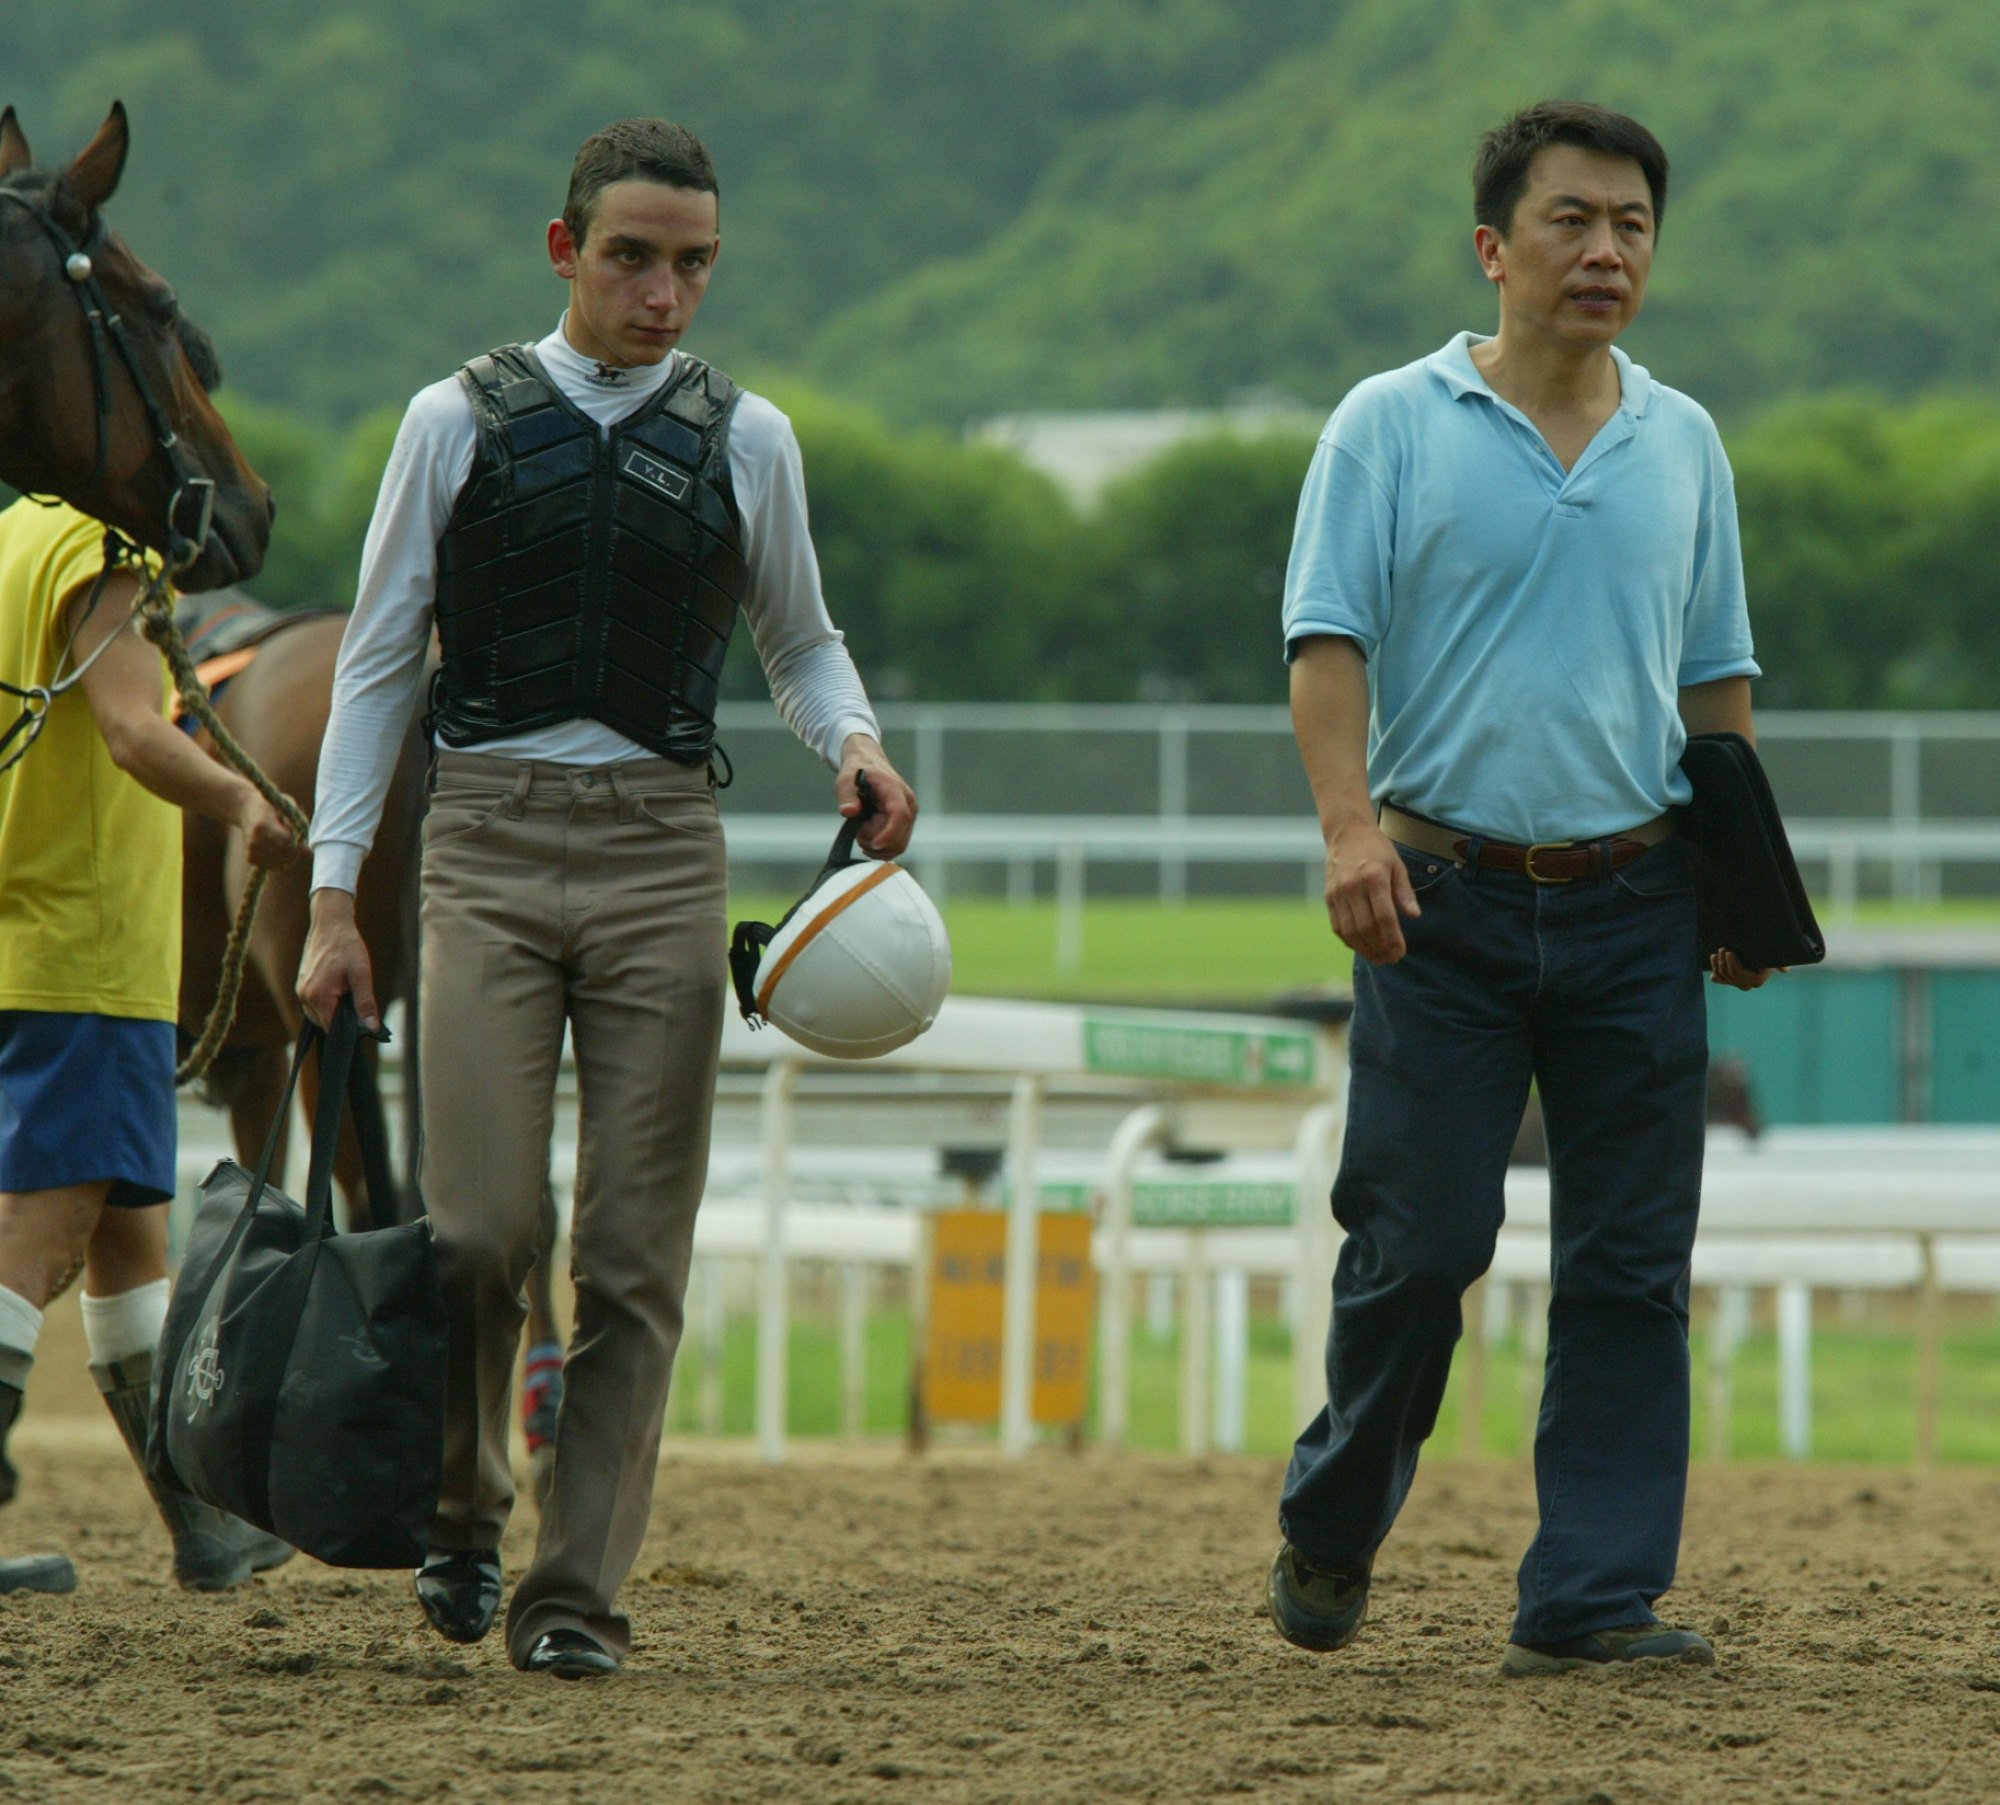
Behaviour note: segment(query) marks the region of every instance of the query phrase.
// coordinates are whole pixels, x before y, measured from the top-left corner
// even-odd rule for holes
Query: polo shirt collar
[[[1456,401],[1474,396],[1498,403],[1499,399],[1475,365],[1470,354],[1474,345],[1490,342],[1492,335],[1463,331],[1423,361]],[[1636,419],[1644,416],[1653,386],[1649,371],[1635,363],[1615,344],[1610,350],[1621,379],[1621,409]]]

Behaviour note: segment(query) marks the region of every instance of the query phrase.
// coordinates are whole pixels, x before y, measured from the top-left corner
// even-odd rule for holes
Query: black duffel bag
[[[225,1159],[205,1179],[161,1342],[147,1462],[151,1476],[269,1531],[326,1564],[359,1568],[416,1567],[424,1558],[441,1478],[447,1328],[428,1220],[342,1236],[332,1223],[331,1186],[342,1105],[354,1076],[361,1030],[350,1000],[343,1000],[330,1032],[305,1027],[276,1122],[285,1122],[307,1053],[321,1044],[321,1079],[304,1208],[269,1185],[277,1124],[254,1174]]]

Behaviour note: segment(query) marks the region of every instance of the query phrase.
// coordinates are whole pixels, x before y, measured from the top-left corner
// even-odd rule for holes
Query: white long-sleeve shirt
[[[411,402],[391,453],[364,547],[356,605],[339,654],[310,837],[314,886],[352,891],[376,831],[422,677],[433,622],[437,544],[473,466],[477,427],[470,402],[456,376],[424,388]],[[880,734],[857,670],[827,612],[809,530],[801,457],[789,420],[767,400],[745,391],[731,418],[729,460],[749,575],[743,607],[779,713],[802,741],[835,766],[850,733]],[[671,378],[681,358],[677,351],[655,366],[610,372],[569,345],[560,324],[535,349],[550,377],[581,410],[605,428],[637,410]],[[577,766],[600,766],[653,756],[647,749],[594,719],[580,719],[480,743],[480,754]]]

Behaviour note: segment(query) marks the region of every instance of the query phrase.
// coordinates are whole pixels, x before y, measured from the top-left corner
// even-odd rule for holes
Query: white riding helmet
[[[930,1027],[951,985],[949,935],[933,904],[910,874],[895,863],[852,858],[858,824],[865,814],[843,825],[827,863],[804,895],[775,928],[746,920],[736,926],[729,953],[737,998],[745,1019],[755,1028],[762,1018],[811,1050],[830,1057],[859,1059],[894,1051]]]

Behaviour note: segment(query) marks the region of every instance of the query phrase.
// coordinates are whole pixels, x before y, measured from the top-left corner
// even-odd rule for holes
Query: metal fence
[[[919,858],[928,886],[1032,900],[1036,895],[1149,894],[1167,902],[1208,894],[1318,895],[1323,851],[1285,707],[1228,706],[905,703],[879,709],[888,751],[917,787],[923,808]],[[2000,896],[2000,713],[1846,713],[1770,712],[1759,717],[1759,742],[1809,883],[1837,914],[1874,895],[1910,901]],[[827,777],[764,703],[725,706],[720,731],[737,776],[724,801],[737,869],[781,888],[815,865],[829,835]]]

